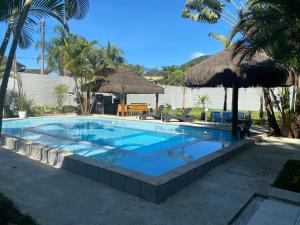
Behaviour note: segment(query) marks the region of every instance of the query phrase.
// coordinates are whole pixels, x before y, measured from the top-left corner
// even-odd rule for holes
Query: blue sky
[[[181,12],[184,7],[185,0],[153,0],[149,1],[143,0],[90,0],[90,8],[87,17],[81,21],[73,20],[69,22],[70,27],[72,32],[81,35],[90,40],[96,40],[104,44],[108,41],[119,46],[124,51],[126,59],[128,63],[143,65],[148,68],[154,68],[166,65],[180,65],[190,60],[193,56],[202,54],[213,54],[223,49],[223,46],[216,40],[208,36],[209,31],[222,34],[226,34],[230,28],[227,24],[221,22],[215,25],[197,23],[181,17]],[[18,61],[32,68],[39,68],[36,59],[40,52],[33,47],[26,50],[18,50],[17,55]],[[52,20],[46,18],[46,40],[49,40],[54,34],[52,30],[56,23]],[[2,38],[6,28],[4,24],[0,24],[0,38]],[[39,40],[41,36],[37,27],[34,39]]]

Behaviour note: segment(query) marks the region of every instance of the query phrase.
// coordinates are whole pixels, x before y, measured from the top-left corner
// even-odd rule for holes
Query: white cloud
[[[205,53],[201,52],[194,52],[190,57],[191,59],[195,59],[200,57],[206,55]]]

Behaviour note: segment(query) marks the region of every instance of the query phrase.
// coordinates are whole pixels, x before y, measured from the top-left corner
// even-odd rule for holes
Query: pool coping
[[[240,141],[208,155],[176,168],[159,176],[154,177],[137,172],[97,160],[83,157],[69,152],[60,150],[30,141],[15,137],[4,133],[1,138],[1,145],[12,151],[56,168],[62,168],[66,170],[103,183],[109,186],[126,192],[148,201],[159,204],[182,189],[189,184],[203,176],[211,169],[224,162],[253,144],[257,141],[263,140],[263,135],[254,136]]]

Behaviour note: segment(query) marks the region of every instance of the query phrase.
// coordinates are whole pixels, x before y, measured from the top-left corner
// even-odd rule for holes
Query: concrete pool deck
[[[271,190],[271,185],[285,162],[289,159],[300,159],[300,142],[285,140],[269,139],[260,143],[255,144],[233,158],[211,170],[204,176],[159,205],[145,201],[102,184],[64,170],[52,168],[4,149],[0,149],[0,191],[12,199],[23,212],[30,215],[43,225],[101,225],[114,224],[164,225],[183,224],[218,225],[228,224],[256,193],[267,197]]]

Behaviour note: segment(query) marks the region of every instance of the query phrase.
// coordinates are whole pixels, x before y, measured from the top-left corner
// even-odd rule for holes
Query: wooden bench
[[[146,103],[132,103],[129,107],[129,111],[131,114],[132,116],[132,113],[140,112],[145,113],[149,112],[148,111],[148,104]]]

